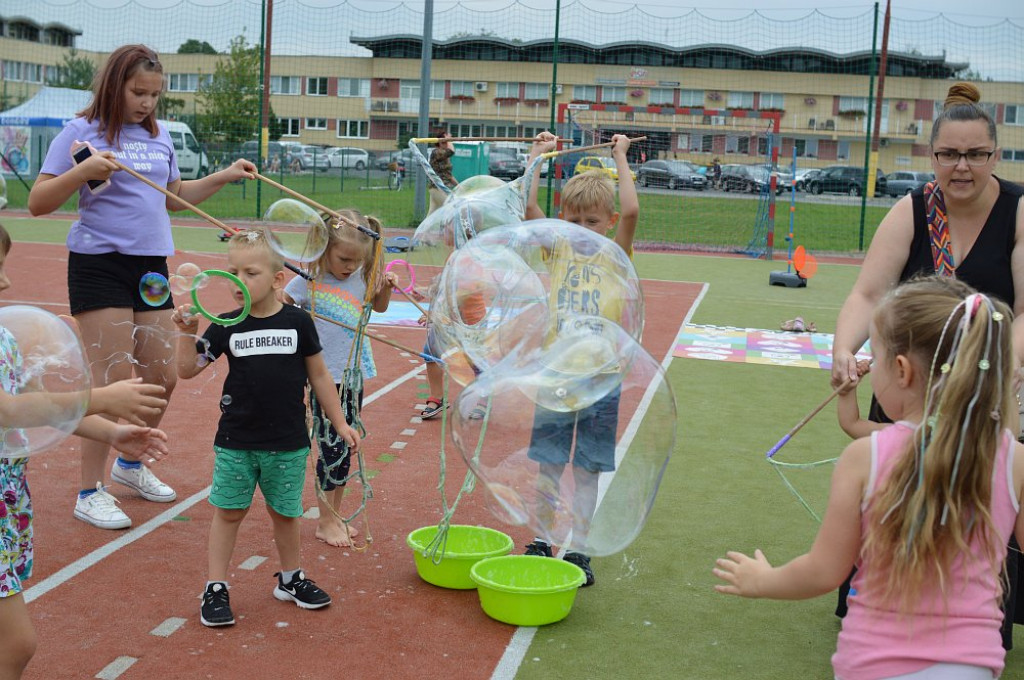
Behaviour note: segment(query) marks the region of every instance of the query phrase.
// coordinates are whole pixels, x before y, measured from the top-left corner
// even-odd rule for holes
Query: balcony
[[[400,99],[371,99],[369,109],[371,112],[386,113],[396,113],[400,111]]]

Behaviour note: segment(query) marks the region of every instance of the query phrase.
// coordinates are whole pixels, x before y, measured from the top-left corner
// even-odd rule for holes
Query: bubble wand
[[[442,364],[446,363],[438,358],[412,349],[400,344],[370,333],[364,329],[365,336],[383,343],[401,351],[416,355],[424,359]],[[347,329],[353,332],[359,332],[356,328],[338,320],[323,315],[319,313],[313,312],[314,317]]]
[[[232,235],[239,233],[238,229],[231,227],[197,207],[185,199],[163,187],[131,168],[116,160],[112,160],[114,164],[134,177],[176,201],[185,208],[195,213],[215,226]],[[312,280],[309,274],[291,263],[285,262],[285,266],[290,270],[306,279]]]
[[[332,219],[357,229],[375,240],[380,240],[380,235],[370,229],[351,220],[346,218],[339,213],[309,198],[302,194],[259,173],[252,173],[256,178],[267,183],[283,192],[288,194],[325,214],[330,215]]]

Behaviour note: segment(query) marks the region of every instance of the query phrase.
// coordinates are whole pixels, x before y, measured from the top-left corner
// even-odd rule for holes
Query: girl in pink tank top
[[[714,574],[726,583],[715,588],[725,594],[778,599],[804,599],[832,592],[856,566],[855,588],[832,661],[838,680],[875,680],[899,678],[989,679],[999,677],[1005,661],[1000,632],[1001,572],[1010,533],[1024,538],[1024,523],[1019,514],[1024,478],[1024,449],[1007,426],[1013,426],[1017,413],[1013,381],[1012,315],[1006,306],[951,278],[932,277],[910,281],[895,289],[876,309],[871,326],[872,388],[884,410],[899,421],[847,446],[836,464],[827,510],[811,551],[777,568],[758,549],[752,557],[734,551],[717,560]]]

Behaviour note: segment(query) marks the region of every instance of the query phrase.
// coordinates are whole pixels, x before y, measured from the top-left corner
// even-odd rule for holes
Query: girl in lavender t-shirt
[[[100,386],[136,375],[151,383],[165,386],[168,397],[175,384],[172,299],[153,307],[140,294],[140,279],[151,271],[167,276],[167,257],[174,253],[168,209],[179,210],[182,206],[128,173],[119,171],[121,163],[193,204],[203,201],[229,182],[252,177],[256,166],[242,159],[222,171],[194,181],[181,181],[172,144],[166,130],[156,120],[156,106],[165,85],[162,67],[156,53],[143,45],[126,45],[112,52],[97,79],[92,102],[53,140],[29,197],[29,209],[35,216],[54,212],[77,191],[79,214],[69,233],[68,287],[71,312],[78,322],[92,367],[94,384]],[[101,443],[82,440],[81,488],[74,517],[101,528],[114,529],[130,527],[131,521],[102,490],[109,447]],[[176,493],[142,465],[118,458],[111,469],[111,478],[154,502],[172,502]],[[149,426],[159,425],[163,411],[148,418]],[[84,147],[92,154],[80,155]]]

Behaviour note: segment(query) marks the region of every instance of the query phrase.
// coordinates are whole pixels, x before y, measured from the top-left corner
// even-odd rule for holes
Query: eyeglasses
[[[996,151],[974,150],[970,150],[964,153],[953,150],[938,151],[933,154],[938,164],[945,167],[952,167],[958,165],[961,158],[965,158],[969,166],[981,166],[986,164],[991,158]]]

